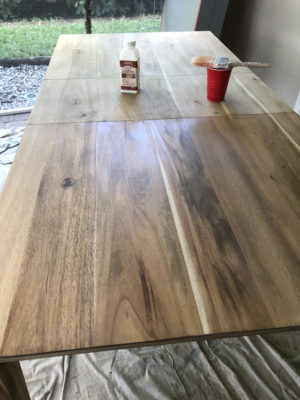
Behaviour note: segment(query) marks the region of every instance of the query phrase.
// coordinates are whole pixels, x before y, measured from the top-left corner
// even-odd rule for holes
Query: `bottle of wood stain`
[[[140,89],[140,58],[139,51],[136,47],[136,41],[124,41],[122,50],[120,56],[121,83],[121,92],[126,93],[137,94]]]

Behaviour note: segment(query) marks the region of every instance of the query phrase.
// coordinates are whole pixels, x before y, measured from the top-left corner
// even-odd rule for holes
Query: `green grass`
[[[18,58],[34,56],[51,55],[60,34],[69,34],[85,33],[84,23],[84,19],[74,20],[35,20],[31,21],[24,21],[0,24],[0,58]],[[102,19],[92,19],[92,25],[93,33],[141,32],[152,31],[159,31],[160,21],[160,16],[141,16],[136,18]]]

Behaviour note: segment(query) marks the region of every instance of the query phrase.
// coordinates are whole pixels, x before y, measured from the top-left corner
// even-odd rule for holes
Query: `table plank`
[[[230,79],[224,102],[215,103],[208,101],[206,89],[207,85],[207,80],[206,76],[181,76],[180,78],[171,76],[167,78],[169,85],[172,89],[172,97],[179,111],[178,117],[189,118],[193,117],[206,116],[237,115],[290,112],[293,110],[269,88],[253,73],[232,75]]]
[[[97,55],[99,52],[99,38],[95,35],[84,35],[74,34],[72,35],[61,35],[59,38],[45,76],[45,79],[65,79],[67,78],[72,79],[77,78],[86,79],[97,78],[97,73],[98,69],[97,64]]]
[[[285,112],[292,112],[291,108],[284,102],[269,88],[264,84],[252,73],[232,75],[224,102],[218,103],[209,102],[206,97],[206,76],[169,76],[152,78],[144,77],[141,81],[141,92],[136,96],[120,93],[119,86],[119,78],[109,78],[81,80],[77,79],[63,80],[44,80],[35,106],[28,121],[29,124],[83,122],[106,121],[122,121],[171,118],[186,118],[202,116],[254,114]]]
[[[300,283],[299,268],[300,253],[298,243],[300,234],[299,175],[299,149],[295,143],[286,140],[285,133],[279,130],[270,115],[233,117],[223,117],[149,122],[164,173],[164,178],[178,231],[184,232],[182,238],[191,269],[196,278],[199,301],[203,306],[200,314],[205,333],[210,332],[240,330],[246,331],[260,328],[286,326],[299,326]]]
[[[6,186],[0,200],[0,223],[1,293],[0,322],[1,356],[5,357],[90,348],[166,339],[174,336],[187,337],[203,331],[194,299],[155,151],[144,124],[140,122],[131,124],[118,123],[34,126],[27,129],[12,169],[9,181],[15,184]],[[29,187],[28,198],[15,197],[16,191],[26,192]],[[32,179],[33,171],[38,171],[38,179]]]
[[[233,61],[239,60],[225,45],[210,32],[165,32],[163,33],[139,33],[123,34],[61,35],[54,51],[45,79],[69,79],[115,77],[119,77],[120,73],[119,64],[119,57],[125,38],[136,40],[141,56],[141,76],[152,77],[159,77],[165,75],[205,75],[206,69],[190,65],[192,57],[200,55],[221,56],[229,57]],[[232,73],[237,74],[250,72],[248,68],[235,68]]]
[[[187,75],[206,75],[206,68],[200,68],[191,65],[191,59],[198,55],[211,55],[212,57],[221,56],[230,58],[230,60],[239,61],[239,60],[224,44],[209,31],[202,31],[200,32],[170,32],[148,33],[149,38],[156,57],[164,74],[168,76]],[[248,68],[239,68],[241,67],[233,69],[233,74],[238,74],[251,72]]]
[[[151,139],[142,122],[127,124],[124,132],[124,124],[100,124],[99,129],[102,136],[99,140],[99,161],[97,167],[100,172],[98,183],[98,210],[97,219],[96,257],[104,267],[97,270],[96,282],[100,282],[97,291],[97,300],[96,340],[102,343],[111,344],[141,342],[162,339],[175,335],[186,336],[202,330],[178,238],[155,151]],[[106,304],[105,299],[110,299]]]
[[[38,98],[28,120],[28,124],[60,123],[65,122],[90,122],[99,120],[99,94],[97,80],[93,79],[82,80],[78,79],[66,80],[61,79],[59,80],[43,80]]]
[[[121,94],[119,88],[119,78],[105,78],[98,80],[46,80],[44,81],[36,104],[29,119],[28,124],[54,123],[81,122],[106,121],[139,120],[155,118],[164,118],[166,115],[172,118],[178,117],[180,113],[173,99],[168,86],[164,78],[144,78],[143,83],[143,89],[139,95]]]
[[[134,33],[130,34],[104,34],[98,35],[99,47],[99,51],[97,55],[98,69],[98,78],[106,78],[119,77],[120,75],[119,56],[123,47],[123,42],[125,38],[132,40],[136,40],[139,51],[141,56],[140,61],[140,73],[142,77],[159,77],[163,76],[163,72],[158,61],[155,51],[151,44],[150,38],[148,33]]]
[[[294,112],[290,112],[292,113],[282,113],[276,114],[276,118],[274,120],[280,129],[285,135],[288,141],[300,146],[300,138],[299,119],[299,115]]]
[[[245,68],[234,68],[224,103],[213,103],[206,100],[206,69],[192,66],[190,62],[191,58],[198,54],[205,54],[226,56],[233,60],[238,59],[210,32],[166,32],[164,33],[145,33],[135,34],[141,50],[141,92],[136,96],[120,93],[119,65],[118,60],[124,38],[132,38],[132,35],[117,34],[91,35],[62,35],[59,40],[44,80],[28,124],[93,122],[98,121],[127,121],[169,118],[185,118],[202,116],[275,113],[293,111],[254,74]]]

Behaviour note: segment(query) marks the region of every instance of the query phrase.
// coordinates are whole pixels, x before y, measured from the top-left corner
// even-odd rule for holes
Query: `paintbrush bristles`
[[[224,68],[225,70],[228,66],[229,60],[229,58],[225,57],[220,57],[202,56],[198,56],[200,57],[195,57],[191,60],[192,65],[204,67]]]
[[[196,57],[192,58],[192,62],[191,60],[192,65],[206,67],[211,67],[214,65],[215,57],[205,56],[198,56],[200,57]]]

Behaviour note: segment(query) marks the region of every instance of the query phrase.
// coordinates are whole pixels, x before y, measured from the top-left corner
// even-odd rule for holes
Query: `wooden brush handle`
[[[240,66],[244,67],[257,68],[255,67],[261,68],[270,67],[270,64],[263,63],[259,62],[231,62],[233,63],[229,63],[228,67],[231,68],[237,67]]]

